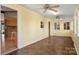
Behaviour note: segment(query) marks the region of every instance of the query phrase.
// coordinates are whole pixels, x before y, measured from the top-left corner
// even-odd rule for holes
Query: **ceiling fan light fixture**
[[[54,14],[54,15],[58,15],[59,13],[60,12],[56,12],[49,10],[47,11]]]

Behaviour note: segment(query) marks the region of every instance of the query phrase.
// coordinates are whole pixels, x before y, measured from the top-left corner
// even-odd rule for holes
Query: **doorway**
[[[49,39],[51,35],[50,34],[50,20],[48,23],[48,33]]]
[[[3,6],[1,6],[1,54],[6,54],[15,50],[16,48],[17,50],[17,11],[7,7]]]

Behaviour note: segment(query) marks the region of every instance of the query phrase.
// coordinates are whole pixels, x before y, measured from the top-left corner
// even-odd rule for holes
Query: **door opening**
[[[5,54],[10,52],[16,49],[17,47],[17,11],[7,7],[3,6],[1,6],[1,54]]]
[[[48,23],[48,33],[50,39],[50,20]]]

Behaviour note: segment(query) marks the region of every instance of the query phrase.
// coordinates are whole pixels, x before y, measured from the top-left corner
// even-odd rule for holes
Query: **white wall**
[[[72,33],[72,37],[74,44],[76,50],[78,55],[79,55],[79,8],[78,10],[79,6],[79,5],[78,5],[75,10],[74,13],[74,33]]]
[[[77,24],[78,30],[78,38],[79,36],[79,8],[78,11],[78,26]]]

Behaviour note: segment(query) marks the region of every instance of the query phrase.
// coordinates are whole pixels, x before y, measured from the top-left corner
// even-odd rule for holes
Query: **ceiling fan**
[[[58,12],[58,10],[54,9],[59,7],[59,5],[53,5],[45,4],[43,8],[45,10],[43,11],[44,13],[48,10],[56,12]]]

